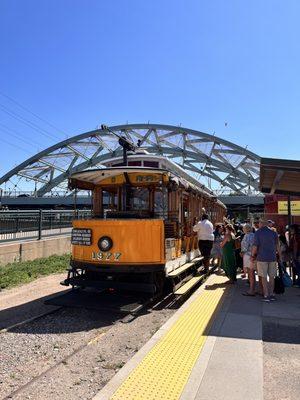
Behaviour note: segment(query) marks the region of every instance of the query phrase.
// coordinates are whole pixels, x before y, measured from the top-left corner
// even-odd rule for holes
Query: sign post
[[[291,197],[292,196],[288,195],[288,221],[289,229],[292,223],[292,218],[291,203]]]

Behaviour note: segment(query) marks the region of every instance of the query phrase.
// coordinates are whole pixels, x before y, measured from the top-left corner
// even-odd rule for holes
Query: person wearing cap
[[[252,254],[251,261],[257,261],[257,270],[258,274],[261,279],[263,290],[263,301],[268,302],[275,300],[274,291],[274,280],[277,273],[277,257],[276,253],[279,252],[279,244],[278,237],[277,233],[272,230],[268,227],[268,221],[261,219],[259,224],[260,228],[255,232],[254,237],[254,242],[252,248]]]
[[[275,223],[275,222],[269,219],[267,222],[267,225],[270,229],[274,227]]]

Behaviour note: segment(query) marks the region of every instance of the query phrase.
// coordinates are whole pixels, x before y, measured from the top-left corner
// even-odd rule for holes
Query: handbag
[[[282,294],[286,291],[285,290],[283,282],[282,276],[276,276],[274,282],[274,292],[277,294]]]
[[[292,279],[291,279],[290,275],[286,272],[284,272],[282,276],[283,283],[285,287],[292,287],[293,285]]]
[[[237,250],[241,249],[241,241],[239,237],[235,239],[234,244],[235,250]]]
[[[279,273],[281,276],[284,287],[291,287],[293,286],[293,282],[289,274],[285,271],[284,270],[281,264],[281,263],[278,264],[279,268]]]
[[[278,270],[279,274],[275,277],[274,282],[274,292],[277,294],[283,294],[285,291],[285,289],[283,281],[283,273],[284,271],[281,264],[279,262],[278,265]]]

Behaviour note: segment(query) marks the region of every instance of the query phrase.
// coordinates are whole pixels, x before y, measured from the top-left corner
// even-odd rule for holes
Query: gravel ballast
[[[91,399],[157,330],[176,311],[172,309],[165,309],[146,312],[130,322],[122,323],[123,316],[111,313],[81,309],[61,309],[38,320],[22,325],[0,335],[0,349],[1,367],[0,374],[1,400],[14,393],[13,399],[34,399],[38,400],[47,399]]]

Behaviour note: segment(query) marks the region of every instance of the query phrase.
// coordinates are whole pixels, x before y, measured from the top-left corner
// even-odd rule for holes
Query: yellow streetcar
[[[105,168],[87,170],[73,174],[69,179],[69,189],[88,190],[92,192],[92,218],[87,220],[74,220],[72,234],[72,255],[70,268],[64,284],[79,287],[114,288],[152,293],[160,293],[166,281],[172,277],[173,287],[177,288],[196,272],[183,267],[199,256],[197,237],[192,228],[204,209],[210,215],[212,222],[222,221],[226,208],[211,192],[176,164],[165,157],[152,155],[139,148],[134,154],[108,160],[103,164]],[[184,271],[183,276],[179,271]]]

